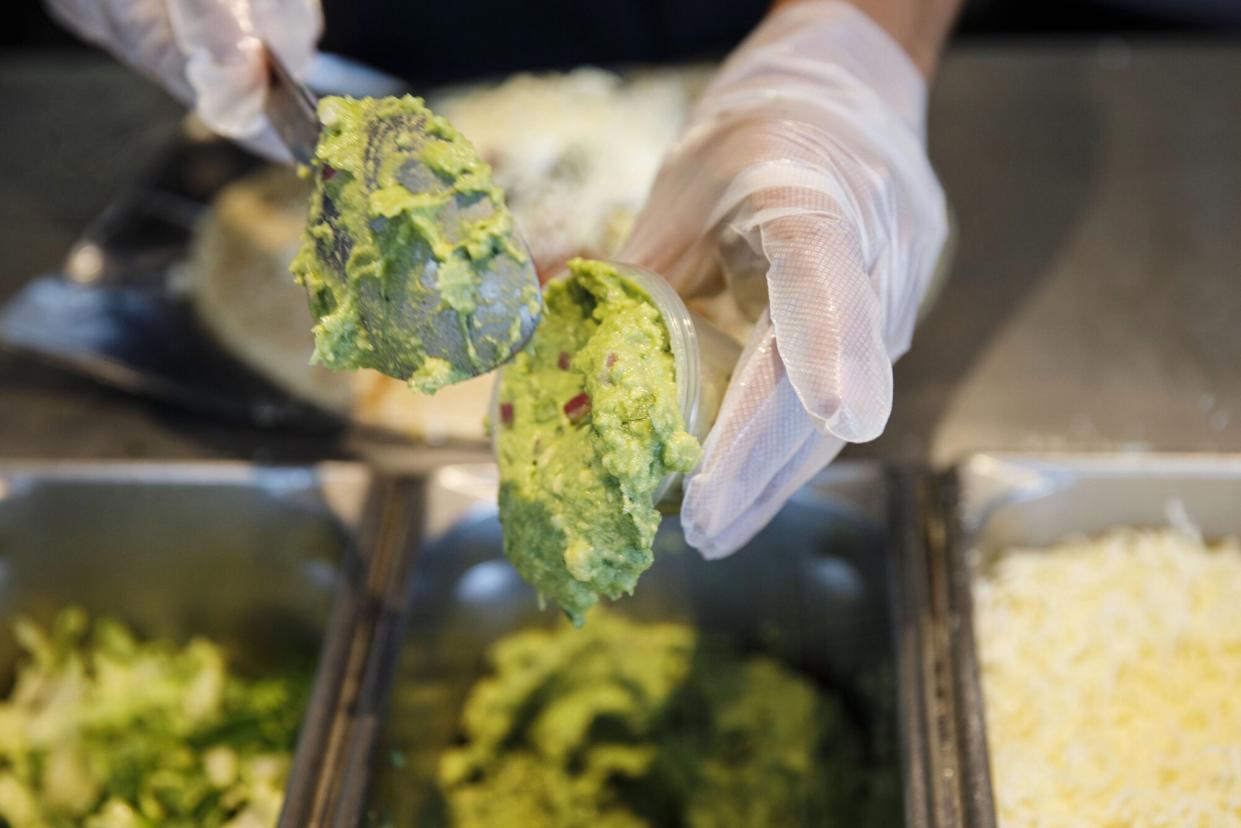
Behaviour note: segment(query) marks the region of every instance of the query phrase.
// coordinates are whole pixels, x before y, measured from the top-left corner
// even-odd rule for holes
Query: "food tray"
[[[905,550],[917,533],[892,528],[908,525],[908,481],[873,464],[839,463],[798,494],[768,529],[734,557],[710,564],[686,547],[675,520],[666,520],[656,541],[656,562],[633,596],[612,605],[614,611],[642,619],[691,621],[704,632],[726,636],[742,649],[767,651],[796,666],[839,695],[871,747],[870,761],[891,771],[900,802],[893,802],[895,821],[915,826],[933,825],[926,800],[924,737],[919,731],[916,686],[916,614],[907,612]],[[411,569],[406,634],[396,662],[391,697],[378,726],[359,738],[358,755],[372,757],[345,770],[336,825],[432,825],[433,787],[430,777],[438,754],[452,739],[464,695],[484,671],[484,651],[498,638],[527,625],[550,626],[558,620],[554,609],[540,612],[534,592],[503,559],[495,504],[496,470],[490,463],[442,467],[427,480],[422,539]]]
[[[1190,521],[1207,537],[1241,534],[1241,457],[1222,455],[1051,455],[983,454],[969,457],[941,480],[937,493],[943,524],[932,513],[928,535],[933,548],[931,589],[943,599],[937,622],[945,633],[936,656],[952,690],[946,694],[947,728],[952,738],[945,741],[944,761],[955,764],[961,781],[962,821],[964,825],[991,828],[997,824],[990,782],[987,740],[973,631],[968,554],[975,551],[984,558],[1013,546],[1038,547],[1051,545],[1069,535],[1099,533],[1117,526],[1158,527]]]
[[[384,606],[382,590],[372,587],[386,561],[399,558],[395,545],[405,532],[396,516],[410,499],[406,483],[375,478],[359,467],[346,464],[278,468],[233,464],[8,463],[0,465],[0,687],[12,681],[16,651],[10,626],[19,613],[46,624],[60,607],[76,603],[92,613],[117,616],[142,635],[183,640],[201,634],[221,644],[241,673],[278,665],[318,665],[288,784],[282,826],[305,826],[323,794],[318,778],[333,772],[345,731],[344,714],[366,690],[347,680],[350,665],[367,663],[374,625]]]

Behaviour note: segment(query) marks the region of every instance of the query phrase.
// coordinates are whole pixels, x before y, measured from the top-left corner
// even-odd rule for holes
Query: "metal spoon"
[[[538,294],[538,278],[530,255],[523,264],[498,256],[494,268],[479,275],[476,307],[466,323],[440,296],[433,271],[424,270],[419,279],[425,290],[409,296],[380,295],[378,291],[357,293],[356,300],[368,338],[380,363],[377,367],[384,373],[404,380],[417,370],[422,360],[412,361],[407,342],[419,342],[427,356],[444,359],[465,376],[477,376],[493,370],[523,348],[539,322],[538,312],[531,313],[527,297]],[[315,95],[295,80],[270,48],[266,48],[270,83],[264,112],[298,163],[311,164],[319,129]],[[409,116],[386,121],[369,136],[367,157],[402,153],[401,184],[417,193],[445,186],[419,158],[417,149],[426,141],[439,140],[427,134],[426,124]],[[350,250],[349,236],[332,219],[340,213],[325,197],[324,214],[336,232],[330,257],[342,282]],[[481,205],[458,196],[455,210],[445,211],[441,218],[446,233],[459,232],[458,218],[471,218]],[[518,249],[528,249],[515,228],[512,241]],[[519,320],[518,336],[512,336],[514,318]],[[490,204],[483,202],[481,208],[490,211]],[[396,136],[404,138],[397,147]],[[376,186],[368,176],[367,185]]]

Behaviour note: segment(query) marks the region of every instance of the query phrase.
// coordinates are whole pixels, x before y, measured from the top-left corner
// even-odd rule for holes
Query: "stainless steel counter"
[[[1176,46],[1111,43],[977,49],[955,53],[945,67],[931,107],[931,151],[959,217],[961,242],[950,282],[896,371],[897,400],[889,431],[865,452],[946,462],[976,448],[1236,449],[1241,446],[1241,124],[1241,44]]]
[[[949,55],[931,102],[931,151],[960,221],[960,241],[951,278],[897,370],[897,400],[889,431],[875,443],[850,449],[852,455],[945,462],[973,449],[1096,448],[1241,449],[1241,263],[1241,95],[1241,44],[1079,42],[1055,45],[1011,44],[961,47]],[[35,55],[0,59],[0,111],[10,113],[0,134],[0,300],[35,273],[54,266],[83,223],[100,210],[174,126],[178,109],[148,84],[101,60],[80,57],[70,64]],[[175,409],[143,403],[80,380],[0,355],[0,456],[301,458],[350,453],[349,444],[219,426]]]

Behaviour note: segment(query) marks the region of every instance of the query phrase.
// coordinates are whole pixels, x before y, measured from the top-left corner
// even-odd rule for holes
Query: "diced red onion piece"
[[[591,399],[587,393],[583,392],[574,397],[564,404],[563,409],[566,415],[572,423],[577,423],[590,413],[591,407]]]
[[[321,176],[324,181],[332,179],[336,173],[336,169],[329,165],[324,164],[322,168]]]
[[[558,367],[562,370],[568,370],[570,366],[570,355],[566,352],[563,351],[559,353],[558,362]]]
[[[512,425],[514,418],[514,411],[512,403],[501,403],[500,408],[500,418],[503,425]]]

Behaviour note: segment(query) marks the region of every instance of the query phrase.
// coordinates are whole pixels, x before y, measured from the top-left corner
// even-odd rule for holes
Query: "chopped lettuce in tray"
[[[231,674],[222,648],[199,637],[182,646],[165,640],[141,641],[121,622],[107,618],[91,620],[81,608],[63,609],[48,630],[23,618],[13,628],[22,653],[14,681],[0,701],[0,828],[143,828],[147,826],[257,828],[276,825],[293,749],[309,691],[310,674],[293,674],[250,680]]]

